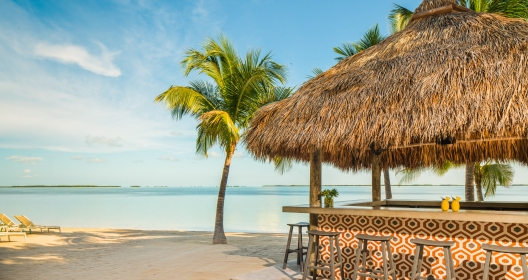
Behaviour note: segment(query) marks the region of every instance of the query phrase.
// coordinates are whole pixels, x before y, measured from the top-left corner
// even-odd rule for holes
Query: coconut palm
[[[217,42],[210,37],[204,42],[200,50],[192,49],[187,51],[181,63],[187,76],[194,70],[209,77],[211,81],[191,81],[188,86],[172,86],[166,91],[156,97],[155,102],[164,102],[171,109],[173,117],[178,120],[187,115],[195,118],[198,122],[197,128],[196,153],[207,157],[209,149],[215,145],[219,145],[226,155],[220,184],[217,204],[213,244],[226,244],[227,240],[223,228],[223,216],[225,195],[231,160],[244,131],[247,127],[256,111],[263,105],[283,99],[290,96],[292,92],[290,88],[277,87],[277,84],[286,82],[285,67],[273,61],[270,52],[262,56],[260,50],[252,50],[247,52],[245,59],[239,56],[232,45],[225,36],[220,35]]]
[[[477,12],[495,13],[507,17],[528,19],[528,0],[457,0],[457,3]],[[413,15],[412,11],[406,8],[396,4],[394,6],[389,15],[390,26],[393,33],[403,30],[410,21]],[[474,175],[477,172],[475,168],[480,163],[469,162],[466,166],[465,197],[465,201],[475,201],[475,179]]]
[[[495,13],[510,18],[521,18],[528,19],[528,0],[457,0],[457,4],[464,6],[477,12]],[[413,15],[412,11],[404,7],[394,3],[394,8],[390,11],[389,18],[390,26],[393,33],[403,30],[410,21]]]

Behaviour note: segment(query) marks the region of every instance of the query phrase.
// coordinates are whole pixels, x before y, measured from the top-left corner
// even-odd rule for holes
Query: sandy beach
[[[11,243],[4,237],[0,243],[0,279],[7,279],[169,279],[298,279],[298,272],[290,269],[283,271],[277,267],[282,264],[283,254],[287,238],[285,234],[227,233],[229,245],[212,245],[212,232],[206,232],[124,230],[110,229],[87,229],[71,228],[61,232],[27,234],[28,240],[26,244],[21,237],[12,237]],[[291,268],[295,270],[295,255],[291,254]]]

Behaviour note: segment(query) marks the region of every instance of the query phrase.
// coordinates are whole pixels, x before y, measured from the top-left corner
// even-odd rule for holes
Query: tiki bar
[[[246,143],[249,151],[258,159],[283,158],[310,164],[310,195],[308,204],[282,207],[284,212],[309,213],[310,244],[303,269],[305,278],[315,271],[331,279],[355,279],[364,275],[369,279],[467,279],[528,279],[525,256],[528,252],[528,203],[460,202],[460,212],[442,211],[440,199],[433,197],[429,201],[381,200],[381,171],[385,169],[429,167],[439,166],[448,161],[458,164],[468,164],[492,160],[500,162],[514,161],[525,165],[528,161],[528,21],[508,18],[495,14],[477,13],[456,4],[455,0],[423,0],[406,28],[372,47],[346,59],[302,85],[292,97],[266,106],[257,113],[247,132]],[[372,175],[372,200],[336,202],[333,207],[322,207],[320,198],[323,163],[348,171],[368,170]]]

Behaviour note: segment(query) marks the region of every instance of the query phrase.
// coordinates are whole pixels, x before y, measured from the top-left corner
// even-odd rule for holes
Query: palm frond
[[[201,115],[199,119],[199,123],[197,127],[198,135],[196,145],[197,149],[197,153],[207,157],[209,149],[216,144],[217,144],[228,153],[232,152],[240,138],[239,131],[235,124],[227,112],[223,111],[212,111]]]
[[[382,36],[378,24],[376,24],[376,25],[368,30],[358,42],[354,43],[355,49],[359,52],[363,51],[373,46],[378,44],[386,38],[385,36]]]
[[[512,166],[508,164],[489,164],[481,166],[482,174],[482,185],[485,191],[485,197],[491,197],[496,194],[497,186],[501,186],[508,187],[512,184],[514,176],[514,172]]]
[[[273,160],[275,168],[275,171],[281,174],[282,175],[286,173],[291,170],[293,166],[293,162],[290,160],[283,158],[274,158]]]
[[[506,17],[515,18],[519,18],[528,19],[528,1],[524,0],[487,0],[485,6],[481,5],[485,9],[480,12],[484,12],[495,13],[500,14]],[[474,2],[480,2],[484,0],[479,1]]]
[[[188,114],[196,118],[197,118],[202,114],[216,109],[215,105],[215,101],[213,98],[212,93],[208,92],[211,88],[202,88],[206,91],[201,93],[200,88],[172,86],[170,88],[155,98],[155,102],[164,102],[171,110],[173,118],[177,119],[181,119],[183,116]]]
[[[434,166],[430,168],[435,174],[441,176],[445,175],[448,171],[454,168],[458,168],[463,166],[452,163],[451,161],[446,161],[440,166]]]
[[[426,171],[426,169],[422,168],[418,168],[412,169],[408,168],[404,168],[399,170],[395,174],[401,176],[398,185],[407,184],[412,182],[416,180],[422,173]]]
[[[404,7],[397,4],[393,4],[394,8],[390,11],[389,17],[389,21],[391,32],[391,33],[395,33],[403,30],[407,26],[411,19],[413,15],[412,11]]]
[[[334,46],[333,51],[339,55],[339,56],[335,58],[336,61],[340,61],[346,58],[354,55],[358,52],[353,43],[341,43],[343,44],[339,47],[335,47]]]
[[[313,75],[307,75],[306,77],[307,79],[311,79],[319,75],[324,73],[324,71],[322,69],[318,68],[313,68],[311,71]]]

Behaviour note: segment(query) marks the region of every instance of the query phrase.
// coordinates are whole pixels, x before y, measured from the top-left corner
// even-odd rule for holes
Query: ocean
[[[122,187],[120,188],[0,188],[0,213],[4,213],[14,220],[13,215],[27,215],[35,224],[82,228],[109,228],[155,230],[176,230],[213,231],[218,187],[144,187],[138,188]],[[307,186],[274,186],[270,187],[227,187],[224,217],[225,232],[258,232],[281,233],[288,231],[286,224],[309,220],[307,214],[283,213],[281,206],[307,204],[309,191]],[[393,186],[393,199],[404,199],[440,200],[441,196],[463,196],[464,186]],[[323,188],[336,188],[340,194],[335,200],[342,201],[361,199],[371,199],[370,186],[324,186]],[[490,201],[525,201],[528,197],[528,186],[514,186],[508,189],[500,187],[495,197],[486,199]]]

